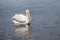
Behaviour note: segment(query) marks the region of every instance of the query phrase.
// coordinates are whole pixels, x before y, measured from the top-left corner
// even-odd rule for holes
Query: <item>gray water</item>
[[[34,40],[60,40],[60,0],[0,0],[0,40],[15,40],[15,38],[12,24],[11,23],[11,18],[14,14],[19,13],[25,14],[25,10],[28,9],[29,9],[32,17],[32,21],[31,25],[32,29],[32,35],[31,39]],[[16,40],[18,40],[17,38]],[[20,38],[20,40],[21,40],[21,39]]]

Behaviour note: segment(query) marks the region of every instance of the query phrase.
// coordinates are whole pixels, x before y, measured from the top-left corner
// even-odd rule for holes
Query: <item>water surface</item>
[[[32,30],[32,39],[35,40],[60,40],[60,30],[59,32],[60,28],[60,0],[0,0],[0,40],[14,40],[15,39],[14,34],[13,28],[11,22],[11,18],[14,14],[19,13],[25,14],[25,10],[28,9],[29,9],[32,17],[32,24],[31,22]],[[17,38],[17,40],[18,40],[18,39]]]

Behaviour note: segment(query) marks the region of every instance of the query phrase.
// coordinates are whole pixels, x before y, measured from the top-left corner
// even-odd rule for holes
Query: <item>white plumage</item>
[[[19,25],[23,24],[22,25],[29,23],[29,18],[26,16],[22,14],[16,14],[11,18],[15,20],[12,20],[14,24],[21,24]]]

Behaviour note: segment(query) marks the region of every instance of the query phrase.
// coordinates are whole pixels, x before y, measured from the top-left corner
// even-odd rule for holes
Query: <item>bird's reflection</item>
[[[32,29],[30,25],[28,25],[30,24],[26,25],[14,26],[14,30],[16,38],[24,38],[24,37],[28,40],[31,38],[31,31]]]

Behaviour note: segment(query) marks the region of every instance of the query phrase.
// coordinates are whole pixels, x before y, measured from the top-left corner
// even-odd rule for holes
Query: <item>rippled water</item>
[[[28,9],[29,9],[33,20],[32,21],[31,25],[32,29],[32,38],[30,39],[35,40],[60,40],[60,0],[0,0],[0,40],[15,40],[14,32],[13,29],[11,22],[11,18],[14,14],[18,13],[22,13],[25,14],[25,10]],[[20,39],[16,39],[17,40],[22,40]]]

